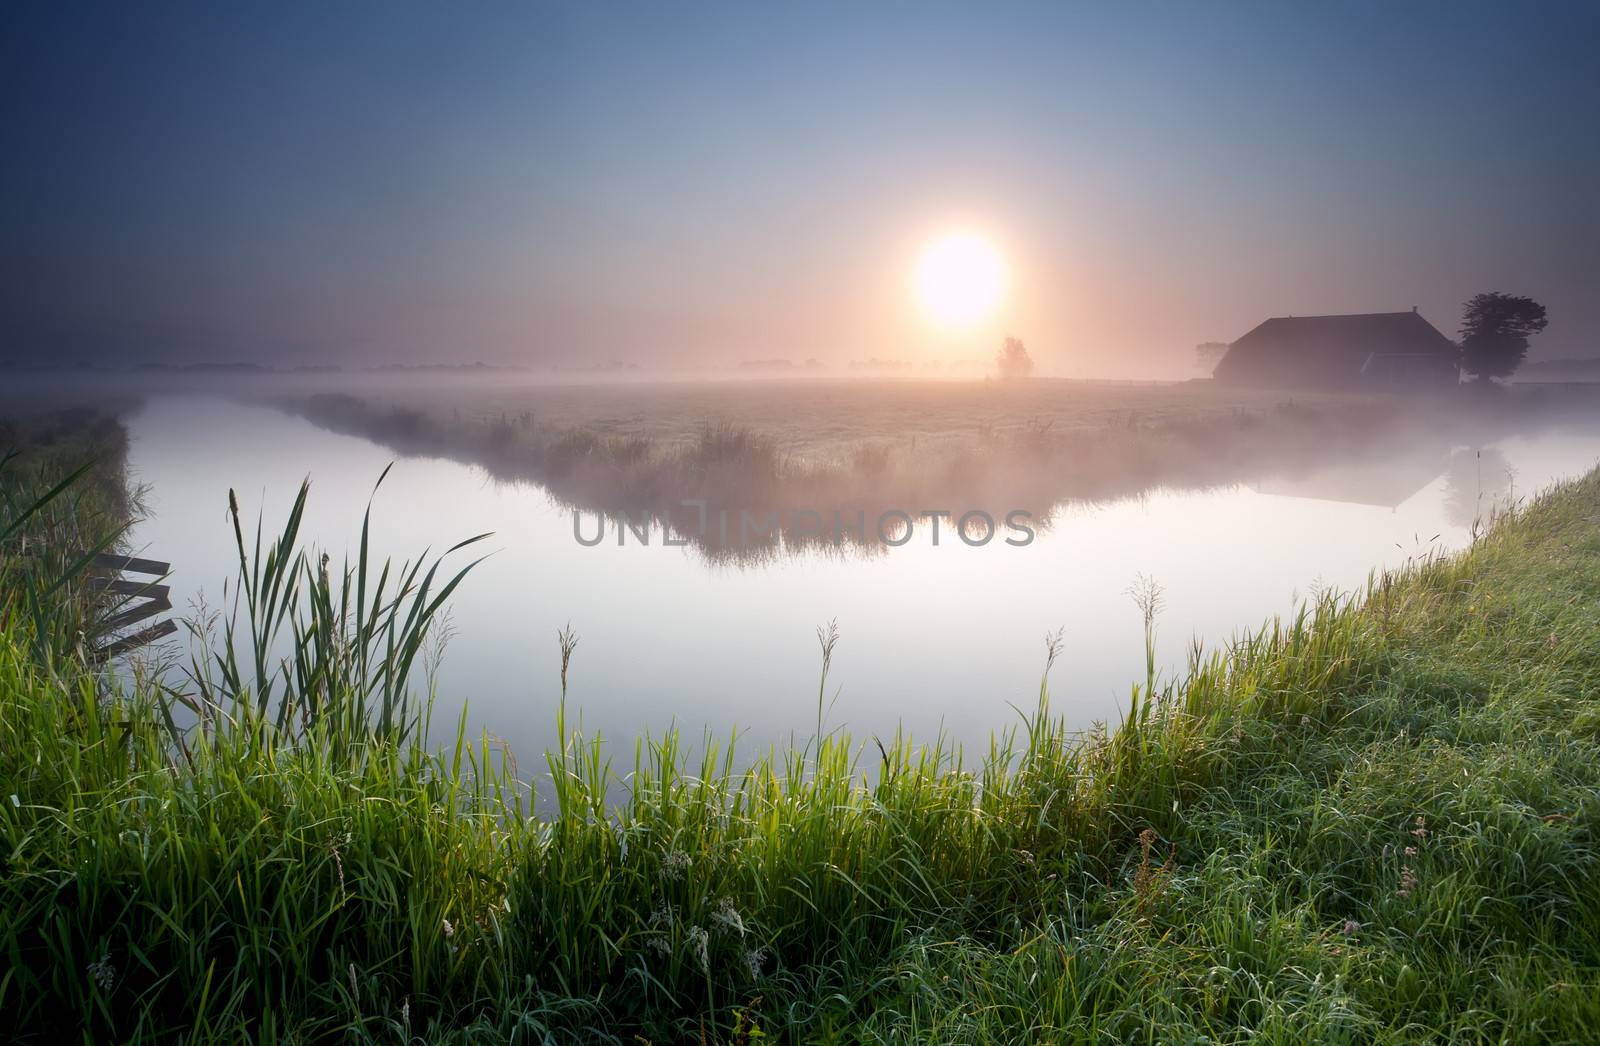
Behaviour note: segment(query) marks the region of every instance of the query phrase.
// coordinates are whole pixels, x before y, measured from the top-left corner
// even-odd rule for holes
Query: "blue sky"
[[[1322,4],[382,5],[33,5],[11,9],[0,52],[0,359],[258,359],[289,364],[439,360],[717,362],[752,357],[982,356],[1009,329],[1064,373],[1138,375],[1187,364],[1195,342],[1236,337],[1266,315],[1420,308],[1450,334],[1466,296],[1491,288],[1534,295],[1551,308],[1542,355],[1600,353],[1600,135],[1600,4]],[[919,247],[954,227],[977,229],[999,246],[1011,272],[1011,291],[990,325],[958,335],[930,328],[906,290]]]

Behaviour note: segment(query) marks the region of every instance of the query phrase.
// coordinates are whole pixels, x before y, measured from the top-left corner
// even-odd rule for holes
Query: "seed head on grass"
[[[825,677],[831,665],[831,660],[840,635],[837,619],[832,619],[826,625],[817,627],[817,636],[822,656],[822,672]]]
[[[1147,673],[1142,708],[1137,699],[1130,709],[1129,721],[1136,722],[1149,712],[1155,696],[1156,684],[1156,663],[1154,622],[1164,607],[1163,590],[1154,579],[1140,573],[1127,591],[1140,610],[1142,616],[1146,666]]]
[[[1054,631],[1045,635],[1045,641],[1047,657],[1045,671],[1047,675],[1064,648],[1064,626]]]
[[[731,900],[724,898],[718,901],[711,914],[710,919],[722,933],[741,937],[745,936],[745,926],[742,918]]]
[[[1134,889],[1140,913],[1145,915],[1151,902],[1165,884],[1165,880],[1171,873],[1175,856],[1175,843],[1171,847],[1166,859],[1161,866],[1153,866],[1152,855],[1158,836],[1154,829],[1146,828],[1140,832],[1138,839],[1141,849],[1141,861],[1134,878]]]
[[[661,873],[664,880],[671,881],[680,881],[684,879],[690,869],[692,861],[688,853],[682,850],[674,849],[665,856],[661,863]]]
[[[447,648],[457,634],[451,609],[447,606],[429,623],[425,632],[425,644],[423,650],[423,677],[430,692],[436,688],[439,671]]]
[[[572,655],[579,642],[579,638],[569,623],[557,633],[561,659],[560,679],[562,695],[565,696],[568,686],[568,674]]]
[[[87,971],[92,982],[103,992],[109,992],[115,986],[116,971],[110,960],[109,953],[103,953],[100,958],[87,966]]]
[[[1140,610],[1145,628],[1150,629],[1165,606],[1164,591],[1156,580],[1140,572],[1126,591]]]
[[[692,926],[687,933],[685,940],[689,948],[700,965],[703,972],[709,972],[710,961],[709,956],[709,934],[704,928],[697,926]]]
[[[823,726],[826,709],[826,691],[833,653],[840,636],[837,620],[833,618],[827,625],[818,627],[817,634],[822,660],[818,691],[816,732],[813,739],[820,752],[823,739]]]

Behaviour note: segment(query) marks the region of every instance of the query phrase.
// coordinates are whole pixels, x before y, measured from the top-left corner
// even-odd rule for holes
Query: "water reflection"
[[[1482,528],[1512,504],[1515,473],[1512,465],[1497,446],[1458,449],[1452,455],[1445,473],[1444,515],[1449,522],[1458,527]]]
[[[755,565],[783,554],[877,554],[914,542],[914,530],[968,541],[1023,540],[1050,530],[1069,506],[1137,496],[1154,489],[1203,490],[1248,482],[1261,492],[1395,508],[1445,472],[1459,444],[1478,446],[1582,418],[1592,424],[1592,404],[1586,397],[1525,396],[1433,404],[1424,412],[1396,399],[1347,402],[1313,408],[1285,401],[1268,413],[1174,414],[1152,429],[1134,424],[1058,430],[1053,421],[1024,418],[1002,431],[985,422],[967,439],[948,439],[926,451],[864,439],[834,447],[832,454],[795,457],[772,434],[725,420],[703,421],[671,438],[646,438],[627,422],[599,415],[582,424],[542,424],[532,411],[469,416],[423,397],[405,404],[346,393],[280,396],[274,403],[333,431],[360,435],[409,455],[442,456],[479,466],[497,478],[535,482],[572,513],[606,516],[614,533],[633,530],[691,546],[710,562]]]
[[[1256,484],[1258,490],[1269,494],[1394,509],[1420,493],[1442,473],[1452,458],[1449,446],[1441,441],[1430,446],[1412,447],[1397,455],[1364,458],[1356,461],[1331,464],[1296,474],[1279,475]]]
[[[1140,574],[1160,583],[1166,604],[1156,624],[1156,652],[1163,672],[1182,669],[1192,637],[1212,646],[1280,611],[1316,584],[1345,589],[1427,547],[1458,548],[1470,539],[1471,520],[1462,509],[1493,497],[1494,476],[1515,473],[1518,496],[1589,468],[1600,456],[1600,437],[1547,431],[1453,454],[1433,448],[1375,470],[1366,488],[1347,475],[1263,476],[1248,483],[1195,493],[1156,489],[1134,498],[1055,507],[1051,526],[1027,547],[932,540],[924,529],[891,554],[842,556],[813,549],[723,569],[689,548],[607,542],[588,548],[573,540],[570,505],[534,485],[498,481],[486,469],[428,456],[398,462],[374,503],[375,551],[401,559],[490,530],[496,553],[467,580],[453,601],[454,638],[439,670],[436,722],[452,724],[467,701],[470,724],[505,738],[527,767],[551,740],[561,673],[557,631],[570,623],[583,638],[569,670],[570,704],[589,730],[623,742],[618,760],[630,759],[633,737],[676,723],[759,746],[811,734],[817,713],[816,626],[836,618],[842,634],[832,668],[839,690],[828,725],[889,736],[900,723],[924,739],[942,729],[963,744],[981,743],[1035,695],[1045,634],[1066,630],[1054,678],[1056,708],[1078,727],[1116,716],[1144,662],[1140,611],[1125,593]],[[367,497],[393,450],[271,410],[205,400],[154,400],[130,420],[135,478],[150,485],[149,518],[134,532],[137,546],[174,564],[173,603],[180,607],[203,593],[214,605],[237,564],[224,514],[228,487],[237,488],[247,516],[262,508],[269,523],[280,520],[307,470],[313,486],[303,530],[337,559],[356,544]]]

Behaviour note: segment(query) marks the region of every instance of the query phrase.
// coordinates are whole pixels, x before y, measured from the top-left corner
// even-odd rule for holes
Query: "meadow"
[[[1368,398],[1321,394],[1294,396],[1277,391],[1219,388],[1208,382],[1132,384],[1040,380],[1021,382],[868,379],[864,380],[701,381],[616,383],[575,386],[484,382],[348,384],[344,393],[367,411],[390,416],[398,431],[410,424],[420,433],[498,429],[501,441],[546,442],[591,437],[617,452],[666,456],[693,451],[709,429],[747,433],[769,447],[778,460],[797,471],[849,467],[867,459],[948,459],[1021,442],[1037,446],[1126,435],[1252,426],[1288,412],[1355,411],[1386,416],[1388,405]],[[323,416],[336,417],[338,394],[286,398],[289,405],[319,402]]]
[[[1328,466],[1416,459],[1437,468],[1452,450],[1558,424],[1593,425],[1596,387],[1472,390],[1430,398],[1288,392],[1224,387],[1205,381],[1144,385],[1062,381],[832,381],[701,382],[555,386],[461,380],[428,384],[396,381],[272,397],[271,402],[331,430],[363,436],[407,455],[437,455],[476,464],[502,479],[532,481],[577,509],[667,522],[712,558],[759,558],[817,542],[815,521],[863,515],[868,521],[939,510],[984,512],[997,521],[1018,510],[1044,530],[1063,505],[1138,495],[1156,488],[1195,489],[1295,478]],[[777,521],[769,541],[731,541],[704,524],[708,507]],[[864,544],[891,540],[867,525]]]
[[[60,543],[115,542],[119,514],[103,489],[57,481],[59,460],[7,461],[0,535],[0,834],[5,842],[0,891],[0,1005],[17,1040],[172,1040],[645,1042],[1582,1041],[1600,1018],[1600,865],[1594,848],[1600,767],[1600,472],[1559,488],[1501,520],[1460,556],[1418,562],[1350,597],[1331,593],[1217,651],[1196,650],[1180,679],[1145,673],[1113,730],[1074,735],[1050,714],[1049,681],[1073,670],[1058,641],[1045,644],[1037,706],[980,754],[904,738],[853,738],[829,729],[822,712],[834,636],[819,633],[819,721],[809,742],[735,765],[728,745],[641,738],[631,764],[612,766],[573,708],[552,708],[565,743],[547,754],[553,812],[533,817],[516,769],[486,737],[427,746],[429,626],[455,584],[471,584],[470,549],[408,566],[326,561],[302,553],[297,510],[278,527],[232,517],[240,553],[239,612],[180,687],[139,676],[115,685],[31,608],[76,606],[93,619],[95,594]],[[1146,631],[1158,627],[1159,591],[1145,591]],[[262,655],[282,635],[295,653],[281,664]],[[572,634],[559,636],[564,665],[584,652]]]
[[[781,456],[801,468],[848,464],[867,449],[891,455],[948,456],[998,443],[1115,442],[1131,434],[1181,439],[1215,430],[1284,428],[1283,419],[1324,419],[1331,423],[1321,436],[1340,434],[1343,450],[1359,445],[1362,430],[1411,418],[1449,427],[1453,436],[1511,423],[1579,417],[1591,409],[1600,390],[1580,384],[1504,387],[1452,396],[1414,397],[1229,386],[1206,380],[1137,383],[1046,379],[1019,380],[837,379],[643,381],[576,384],[544,383],[512,372],[503,376],[405,379],[340,376],[275,397],[276,403],[304,405],[322,393],[356,399],[365,409],[425,428],[502,426],[546,434],[589,433],[667,453],[697,444],[708,427],[747,431],[769,441]]]

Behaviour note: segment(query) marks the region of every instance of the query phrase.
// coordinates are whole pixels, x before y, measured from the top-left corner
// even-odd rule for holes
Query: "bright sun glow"
[[[915,275],[916,294],[924,312],[937,323],[952,328],[970,327],[991,314],[1003,296],[1006,278],[1005,266],[998,251],[985,238],[969,233],[957,233],[944,236],[933,243],[923,252],[918,262]]]

